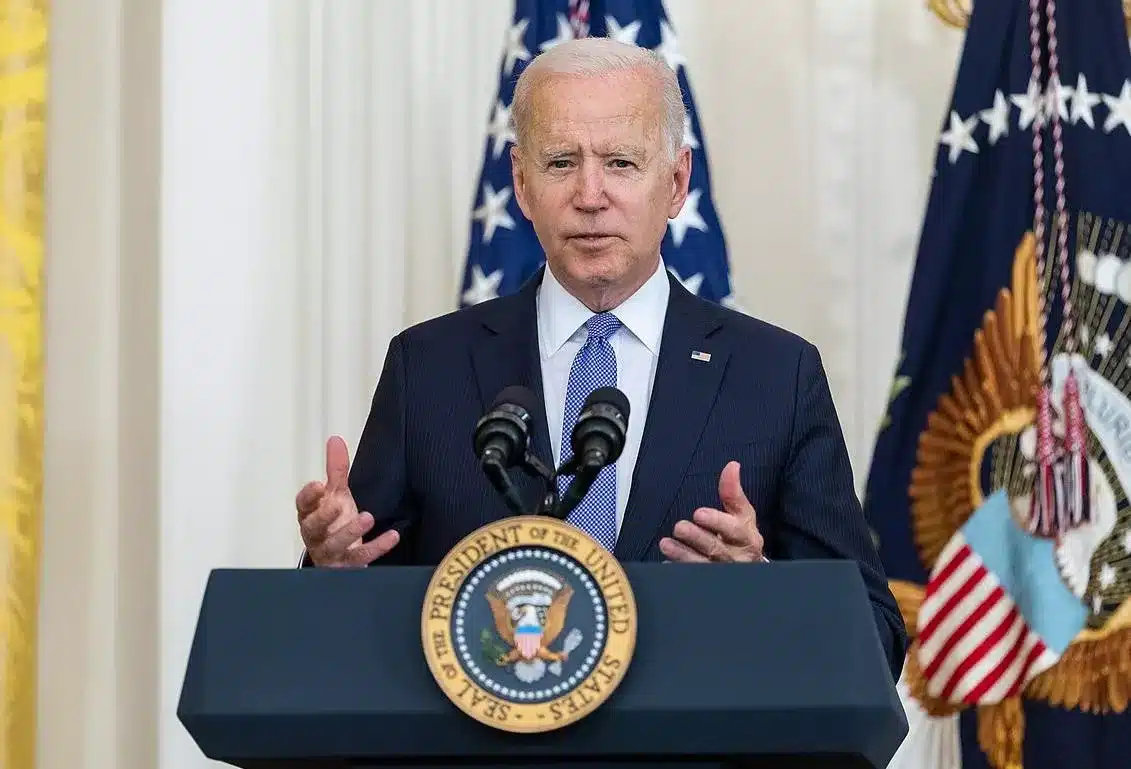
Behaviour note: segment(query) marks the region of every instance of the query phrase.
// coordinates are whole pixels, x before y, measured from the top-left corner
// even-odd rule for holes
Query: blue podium
[[[608,701],[585,719],[556,731],[520,735],[492,729],[466,716],[441,692],[426,663],[421,640],[421,608],[433,569],[425,567],[379,567],[356,570],[216,570],[208,580],[183,684],[177,715],[205,756],[246,769],[294,769],[414,766],[673,766],[691,764],[736,767],[885,767],[906,734],[907,723],[881,648],[864,585],[854,562],[814,561],[750,565],[624,564],[638,609],[636,648],[625,677]]]

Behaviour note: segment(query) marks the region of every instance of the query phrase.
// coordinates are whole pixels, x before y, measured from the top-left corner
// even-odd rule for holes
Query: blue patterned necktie
[[[584,402],[593,391],[601,387],[614,387],[617,383],[617,360],[609,339],[622,325],[612,313],[605,312],[592,316],[587,322],[588,337],[573,361],[566,393],[560,456],[566,461],[572,455],[571,440],[573,430]],[[610,551],[614,550],[617,534],[616,514],[617,504],[616,464],[609,464],[601,470],[586,495],[568,516],[568,521],[589,534]],[[558,477],[559,495],[564,493],[573,477]]]

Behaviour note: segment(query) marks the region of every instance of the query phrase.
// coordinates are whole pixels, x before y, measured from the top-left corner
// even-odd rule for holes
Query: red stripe
[[[979,583],[988,577],[989,571],[980,563],[975,570],[965,581],[930,618],[924,627],[920,630],[919,635],[921,644],[928,642],[937,627],[957,605],[967,597]]]
[[[1010,688],[1006,696],[1013,696],[1018,693],[1024,685],[1028,682],[1031,669],[1040,655],[1044,653],[1047,648],[1043,641],[1038,637],[1037,642],[1031,650],[1022,667],[1014,683]]]
[[[941,586],[947,582],[958,568],[972,555],[972,550],[964,543],[941,568],[937,573],[931,576],[925,589],[925,603],[939,592]],[[921,639],[933,632],[935,624],[939,621],[942,611],[936,611],[928,620],[927,624],[919,627],[918,634]]]
[[[986,656],[1003,638],[1015,619],[1019,616],[1015,606],[1011,606],[1010,609],[999,623],[957,667],[944,686],[941,695],[943,699],[950,699],[962,677]]]
[[[1033,635],[1022,617],[1023,623],[1022,631],[1012,645],[1007,653],[1003,658],[970,693],[964,700],[967,704],[977,704],[986,694],[992,688],[997,684],[1010,665],[1017,660],[1021,649],[1027,640]],[[1023,665],[1020,673],[1015,675],[1022,676],[1026,667]],[[1016,684],[1016,678],[1010,689]],[[1016,616],[1017,612],[1012,612]]]
[[[971,630],[974,626],[980,622],[992,607],[998,604],[1006,596],[1004,591],[999,584],[985,598],[962,622],[958,627],[953,630],[931,662],[922,673],[928,678],[932,678],[953,649]]]

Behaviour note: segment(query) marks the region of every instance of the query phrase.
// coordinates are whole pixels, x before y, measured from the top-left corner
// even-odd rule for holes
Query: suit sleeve
[[[887,581],[854,488],[850,461],[823,364],[816,348],[806,342],[799,359],[797,390],[790,454],[781,492],[781,523],[769,550],[777,559],[851,559],[857,562],[870,598],[877,628],[894,680],[899,680],[908,643],[905,625]]]
[[[411,560],[412,536],[417,515],[409,500],[406,452],[406,393],[405,358],[402,339],[398,335],[390,342],[381,374],[374,392],[369,413],[352,460],[348,484],[360,512],[370,512],[376,522],[364,539],[368,541],[394,527],[401,532],[401,541],[385,556],[373,562],[372,566],[405,564]],[[304,552],[302,567],[311,566],[309,558]]]

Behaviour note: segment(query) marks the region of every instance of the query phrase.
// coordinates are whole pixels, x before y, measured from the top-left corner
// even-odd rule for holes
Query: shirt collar
[[[567,291],[555,277],[547,264],[537,298],[539,341],[542,354],[547,357],[554,355],[571,338],[577,333],[594,313]],[[634,294],[611,311],[624,326],[656,356],[658,353],[670,291],[666,270],[662,258],[653,274]]]

